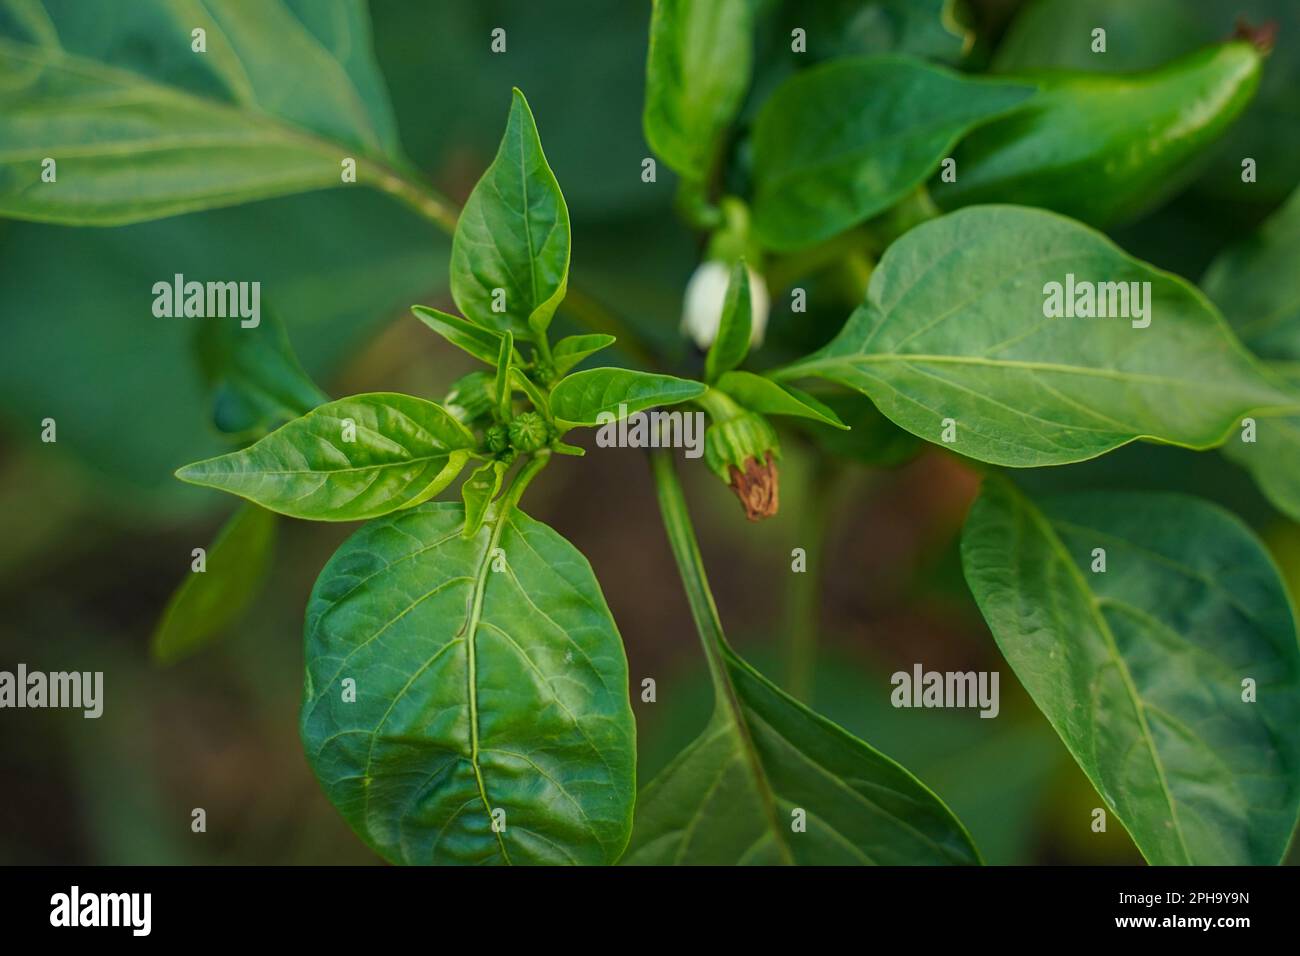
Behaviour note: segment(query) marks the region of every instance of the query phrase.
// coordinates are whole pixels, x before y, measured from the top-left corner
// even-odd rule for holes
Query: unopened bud
[[[701,263],[686,286],[681,330],[702,350],[707,350],[717,336],[732,270],[728,264],[720,260],[712,260]],[[769,311],[769,299],[763,277],[751,267],[747,266],[751,305],[751,347],[762,343]]]

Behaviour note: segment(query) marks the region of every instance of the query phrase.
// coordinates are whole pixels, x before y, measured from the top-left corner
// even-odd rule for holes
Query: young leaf
[[[654,0],[651,18],[643,125],[646,140],[661,160],[687,180],[701,181],[707,179],[727,128],[736,115],[751,78],[753,39],[753,12],[750,0],[711,0],[707,4],[687,0]]]
[[[495,391],[497,411],[502,421],[508,421],[510,417],[512,390],[511,378],[510,374],[513,349],[513,334],[507,330],[502,336],[496,361]]]
[[[578,372],[568,376],[556,385],[551,394],[551,412],[556,419],[569,427],[597,425],[602,412],[620,417],[656,406],[675,404],[693,399],[704,393],[707,387],[701,383],[669,376],[611,367],[603,367]]]
[[[771,415],[783,415],[811,419],[844,430],[849,428],[831,408],[810,394],[759,375],[743,371],[731,371],[722,375],[715,386],[747,409]]]
[[[173,593],[152,637],[151,654],[158,663],[170,664],[199,650],[240,619],[261,590],[270,568],[277,528],[276,515],[251,504],[241,504],[219,532],[207,550],[203,573],[190,571],[178,589]]]
[[[399,158],[396,130],[381,77],[371,54],[367,12],[360,2],[325,6],[269,0],[255,4],[199,4],[183,13],[170,0],[139,0],[128,5],[87,7],[34,1],[23,5],[28,14],[0,19],[0,180],[0,215],[67,224],[118,225],[343,184],[341,158],[356,157],[358,181],[367,181],[372,157],[387,163]],[[206,30],[207,52],[191,53],[192,29]],[[56,181],[42,182],[44,156],[57,160]]]
[[[1113,813],[1151,864],[1272,865],[1282,860],[1300,809],[1300,693],[1300,655],[1292,611],[1280,576],[1261,544],[1235,517],[1199,499],[1163,493],[1084,493],[1033,503],[1003,480],[990,480],[972,510],[963,535],[962,556],[966,578],[1004,656]]]
[[[363,520],[423,502],[445,488],[462,469],[475,442],[472,434],[436,403],[395,393],[367,393],[330,402],[287,424],[246,449],[185,466],[176,473],[182,480],[240,495],[272,511],[298,518],[331,521]]]
[[[454,236],[451,263],[451,291],[460,310],[475,323],[499,331],[511,330],[517,338],[530,340],[544,334],[567,288],[570,253],[569,215],[560,188],[546,160],[532,114],[522,93],[516,88],[506,128],[497,155],[472,192],[460,216]]]
[[[274,312],[267,310],[256,327],[245,328],[238,322],[203,322],[198,326],[197,343],[200,364],[206,379],[216,390],[214,416],[217,427],[224,432],[235,434],[265,433],[329,400],[302,368],[290,344],[286,331]]]
[[[716,337],[707,352],[705,379],[711,384],[722,374],[735,368],[743,362],[749,350],[752,325],[752,309],[748,270],[743,259],[733,264]]]
[[[364,841],[389,861],[407,863],[609,864],[618,858],[629,837],[634,794],[635,734],[627,687],[627,666],[618,632],[587,560],[556,532],[502,502],[469,541],[458,534],[466,518],[460,504],[432,503],[369,523],[344,543],[323,570],[309,601],[306,624],[306,681],[300,729],[307,756],[327,795]],[[346,681],[355,685],[355,701],[348,701]]]
[[[428,307],[417,305],[412,307],[412,312],[427,326],[452,344],[474,357],[495,367],[499,357],[502,339],[501,332],[474,324],[460,317]]]
[[[606,334],[582,334],[568,336],[557,342],[552,349],[552,357],[557,375],[564,375],[587,357],[614,344],[616,340],[614,336]]]
[[[754,134],[755,228],[765,247],[785,251],[813,245],[886,210],[927,179],[963,135],[980,124],[1011,111],[1031,97],[1034,87],[1003,81],[970,78],[904,56],[846,58],[811,68],[787,79],[768,99],[758,117]]]
[[[980,861],[968,834],[944,804],[904,768],[780,691],[731,650],[722,632],[671,460],[659,454],[652,461],[669,541],[679,566],[709,663],[715,691],[715,711],[704,732],[643,790],[638,799],[632,841],[624,864],[730,864],[972,864]]]
[[[494,460],[485,463],[473,472],[462,485],[461,490],[465,514],[465,523],[461,533],[464,538],[474,537],[482,526],[488,507],[501,488],[504,475],[509,467],[504,461]]]
[[[888,250],[871,278],[867,298],[832,342],[809,358],[772,374],[784,380],[812,374],[867,393],[886,416],[915,435],[936,442],[975,459],[1017,467],[1065,463],[1089,459],[1141,437],[1200,449],[1220,444],[1242,415],[1254,410],[1295,408],[1296,401],[1242,348],[1211,304],[1191,284],[1127,256],[1100,233],[1054,214],[1020,207],[972,207],[913,228]],[[1134,318],[1046,317],[1050,297],[1075,280],[1125,295]],[[1136,317],[1139,299],[1146,317]]]

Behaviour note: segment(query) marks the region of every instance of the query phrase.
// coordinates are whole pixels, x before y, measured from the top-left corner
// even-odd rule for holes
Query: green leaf
[[[748,270],[742,258],[733,264],[719,322],[718,332],[706,355],[705,380],[711,384],[722,374],[735,368],[743,362],[749,351],[752,325],[752,309]]]
[[[860,54],[905,53],[950,63],[960,61],[974,44],[974,32],[958,17],[958,0],[820,0],[811,4],[791,4],[791,25],[804,27],[807,33],[808,55],[823,60]]]
[[[504,461],[488,461],[474,471],[463,483],[461,489],[465,515],[465,523],[461,533],[464,538],[473,538],[482,526],[489,506],[501,488],[503,479],[508,466]]]
[[[1003,480],[989,481],[967,520],[961,548],[966,578],[1004,656],[1114,815],[1118,816],[1150,864],[1272,865],[1283,859],[1300,806],[1300,652],[1291,608],[1278,572],[1261,544],[1237,518],[1199,499],[1164,493],[1084,493],[1033,503]],[[1257,685],[1257,699],[1243,700],[1247,677]],[[1104,549],[1105,571],[1095,571],[1099,549]]]
[[[324,6],[285,0],[254,3],[191,4],[173,0],[139,0],[128,5],[9,2],[0,9],[0,144],[0,215],[68,224],[117,225],[343,184],[341,160],[356,158],[358,182],[388,175],[385,164],[398,159],[396,132],[382,81],[371,54],[368,16],[360,0]],[[191,52],[191,29],[206,29],[207,53]],[[55,182],[42,181],[44,157],[57,161]]]
[[[753,141],[755,186],[754,225],[761,242],[770,249],[789,251],[813,245],[888,209],[927,179],[963,135],[980,124],[1011,111],[1032,96],[1033,87],[1010,82],[970,78],[902,56],[848,58],[823,64],[790,77],[771,95],[757,118]]]
[[[654,0],[651,20],[643,124],[646,141],[665,163],[686,179],[699,182],[707,178],[720,149],[725,132],[736,115],[750,82],[753,52],[753,12],[751,0],[712,0],[706,4],[685,0]]]
[[[1283,207],[1267,220],[1256,234],[1224,251],[1212,263],[1202,280],[1202,288],[1219,306],[1246,346],[1264,358],[1300,362],[1300,270],[1296,267],[1300,259],[1300,190],[1296,190]]]
[[[503,498],[472,540],[460,537],[465,514],[459,504],[432,503],[369,523],[344,543],[322,572],[309,601],[306,624],[306,681],[300,728],[308,758],[330,799],[365,842],[390,861],[408,863],[608,864],[616,860],[629,838],[634,793],[635,731],[629,700],[627,666],[620,637],[587,560],[552,529],[507,506]],[[491,811],[504,811],[504,830],[493,832]],[[345,680],[355,681],[355,703],[345,700]]]
[[[639,794],[632,844],[622,862],[631,865],[773,865],[869,865],[974,864],[980,861],[967,833],[944,804],[906,769],[787,695],[727,648],[723,655],[736,697],[734,709],[720,704],[703,733]],[[807,832],[791,832],[796,808],[806,811]]]
[[[724,636],[671,459],[663,453],[652,456],[652,466],[667,534],[705,651],[714,688],[714,713],[704,731],[639,794],[632,840],[624,864],[740,864],[976,864],[979,857],[967,833],[938,798],[905,769],[778,689],[732,651]]]
[[[586,358],[614,344],[616,340],[615,336],[606,334],[582,334],[564,337],[552,347],[552,357],[557,375],[564,375]]]
[[[396,393],[367,393],[330,402],[287,424],[246,449],[187,465],[176,473],[182,480],[239,495],[272,511],[298,518],[331,521],[363,520],[423,502],[446,487],[462,469],[475,443],[472,434],[436,403]]]
[[[721,376],[716,387],[749,410],[771,415],[783,415],[815,420],[842,430],[849,429],[833,409],[810,394],[759,375],[743,371],[730,371]]]
[[[1300,299],[1300,274],[1295,267],[1300,258],[1300,190],[1251,237],[1225,250],[1214,260],[1202,280],[1203,290],[1218,304],[1246,346],[1270,361],[1270,366],[1300,394]],[[1259,417],[1255,425],[1255,442],[1243,442],[1240,435],[1228,439],[1222,449],[1225,456],[1248,469],[1266,498],[1283,513],[1300,521],[1300,416]]]
[[[1051,213],[1020,207],[971,207],[914,228],[888,249],[871,278],[867,298],[832,342],[812,356],[774,374],[781,379],[814,375],[861,390],[895,423],[924,439],[941,442],[949,421],[947,448],[983,461],[1018,467],[1080,462],[1142,437],[1202,449],[1221,444],[1240,417],[1253,410],[1284,410],[1297,404],[1239,344],[1212,305],[1186,281],[1133,259],[1096,231]],[[1046,284],[1066,282],[1068,274],[1089,283],[1150,283],[1145,327],[1133,327],[1141,318],[1045,318]]]
[[[252,504],[241,504],[221,529],[206,552],[205,572],[191,571],[170,599],[152,637],[151,652],[156,662],[169,664],[198,651],[240,619],[262,589],[270,569],[277,528],[277,518],[269,512]]]
[[[263,310],[259,325],[247,328],[235,321],[200,321],[197,333],[199,360],[206,379],[215,391],[215,423],[221,431],[238,435],[263,434],[329,400],[302,368],[277,315],[271,310]]]
[[[428,307],[417,305],[412,307],[412,312],[427,326],[455,346],[487,364],[496,366],[503,337],[500,332],[474,324],[460,317]]]
[[[691,400],[703,394],[707,387],[701,383],[670,376],[610,367],[603,367],[573,373],[557,384],[551,394],[551,412],[555,418],[570,427],[598,425],[602,414],[614,415],[618,418],[656,406],[669,405]]]
[[[535,122],[524,95],[516,88],[503,139],[494,160],[474,188],[459,218],[453,241],[451,264],[451,291],[460,310],[475,323],[500,331],[511,330],[517,338],[533,339],[544,334],[567,289],[570,254],[570,227],[568,211],[556,179],[545,159]],[[496,301],[499,289],[505,302]]]
[[[500,417],[503,421],[508,421],[510,417],[512,390],[510,371],[513,348],[513,335],[507,330],[501,338],[496,364],[496,373],[494,383],[497,410]]]

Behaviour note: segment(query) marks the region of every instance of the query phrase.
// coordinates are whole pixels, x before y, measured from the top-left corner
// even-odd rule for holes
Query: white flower
[[[702,350],[708,349],[717,335],[731,272],[730,266],[722,261],[705,261],[696,269],[685,290],[682,324],[682,331]],[[769,311],[769,296],[762,276],[747,265],[752,311],[750,345],[756,346],[762,343]]]

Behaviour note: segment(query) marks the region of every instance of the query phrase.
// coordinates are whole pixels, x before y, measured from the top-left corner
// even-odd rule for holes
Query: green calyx
[[[777,460],[781,457],[777,436],[773,428],[764,416],[755,412],[743,411],[738,415],[723,421],[715,421],[705,432],[705,460],[709,467],[725,482],[730,483],[732,476],[731,467],[744,473],[750,458],[760,464],[766,464],[769,455]]]

